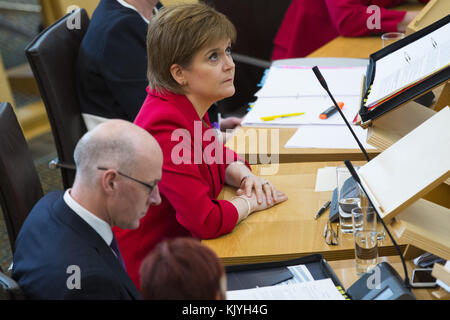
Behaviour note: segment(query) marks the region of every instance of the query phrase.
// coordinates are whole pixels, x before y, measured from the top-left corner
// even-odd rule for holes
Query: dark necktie
[[[119,249],[117,241],[114,235],[112,241],[110,245],[110,247],[114,252],[115,253],[117,258],[124,269],[126,270],[125,264],[122,256]]]

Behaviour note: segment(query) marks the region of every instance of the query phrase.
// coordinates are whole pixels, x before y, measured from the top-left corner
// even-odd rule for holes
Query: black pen
[[[331,201],[327,201],[323,206],[316,214],[314,217],[314,219],[318,219],[322,213],[323,214],[325,212],[331,203]]]

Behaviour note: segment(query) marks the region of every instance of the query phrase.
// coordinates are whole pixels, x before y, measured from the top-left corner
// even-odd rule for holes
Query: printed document
[[[341,294],[333,283],[331,279],[326,279],[311,281],[300,283],[277,286],[270,286],[250,289],[230,291],[227,292],[227,300],[345,300],[344,296]]]

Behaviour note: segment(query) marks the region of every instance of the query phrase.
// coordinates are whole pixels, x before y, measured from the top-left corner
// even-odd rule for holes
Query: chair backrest
[[[85,9],[78,9],[65,16],[43,31],[25,48],[25,52],[37,82],[41,96],[46,108],[51,127],[59,160],[62,164],[73,165],[73,153],[77,142],[87,130],[83,120],[76,90],[76,64],[79,48],[90,21]],[[61,171],[64,188],[72,187],[75,175],[75,170],[62,167]]]
[[[2,272],[0,270],[0,300],[24,300],[25,296],[19,285],[13,279]]]
[[[9,103],[0,103],[0,201],[13,253],[15,248],[14,244],[17,236],[22,225],[32,208],[43,195],[43,190],[24,136],[13,109]]]

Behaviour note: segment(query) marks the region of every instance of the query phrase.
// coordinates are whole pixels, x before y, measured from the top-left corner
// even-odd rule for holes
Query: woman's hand
[[[278,202],[279,191],[277,191],[273,185],[269,181],[265,179],[252,174],[249,174],[242,179],[239,189],[237,191],[238,196],[245,195],[250,198],[254,189],[256,200],[259,206],[265,201],[269,207],[270,206]]]
[[[419,11],[407,11],[403,20],[398,24],[397,29],[398,27],[398,32],[405,32],[407,27],[417,15],[418,15]]]
[[[238,223],[247,218],[251,213],[269,208],[277,204],[285,201],[289,198],[281,191],[275,190],[275,194],[276,200],[271,203],[272,204],[267,203],[266,198],[262,196],[262,202],[258,202],[257,197],[255,193],[251,193],[251,197],[248,197],[244,194],[233,198],[231,201],[236,207],[238,211],[239,217],[237,223]]]
[[[230,117],[221,119],[219,124],[220,126],[220,130],[224,130],[222,131],[233,129],[241,125],[242,119],[243,118],[234,117]]]

